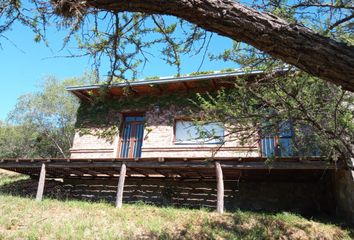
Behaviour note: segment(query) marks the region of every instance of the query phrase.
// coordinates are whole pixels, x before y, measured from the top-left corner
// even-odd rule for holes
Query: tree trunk
[[[172,15],[186,20],[208,30],[230,38],[237,41],[241,41],[251,45],[278,59],[295,66],[313,75],[341,86],[346,90],[354,91],[354,47],[348,46],[317,34],[305,27],[294,24],[290,24],[284,20],[271,14],[263,13],[230,0],[122,0],[118,1],[114,0],[97,0],[86,2],[86,6],[104,10],[122,12],[122,11],[141,12],[149,14],[161,14]]]

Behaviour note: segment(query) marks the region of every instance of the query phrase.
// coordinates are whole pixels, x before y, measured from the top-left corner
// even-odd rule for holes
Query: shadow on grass
[[[281,239],[285,237],[289,239],[305,239],[310,233],[313,226],[309,223],[302,223],[298,220],[290,219],[297,215],[278,212],[252,211],[242,209],[227,214],[232,216],[227,218],[221,217],[204,219],[198,226],[187,224],[180,229],[161,231],[163,232],[151,232],[146,235],[142,236],[153,239],[212,239],[220,237],[227,239]],[[75,195],[65,183],[59,181],[47,180],[45,184],[45,188],[44,197],[59,200],[79,200],[93,202],[107,202],[113,204],[115,195],[114,190],[101,199],[97,196],[85,196]],[[11,175],[4,177],[0,184],[0,194],[29,198],[33,198],[36,195],[38,180],[28,178],[26,179],[22,176]],[[351,236],[354,240],[354,230],[347,225],[340,219],[327,216],[305,216],[317,222],[336,225],[348,230]],[[333,234],[337,239],[343,239],[343,232],[338,231]],[[150,204],[157,206],[163,206],[160,204]],[[82,195],[86,195],[83,191]],[[98,194],[103,192],[98,191]]]
[[[36,196],[37,189],[38,185],[38,180],[29,178],[21,179],[17,176],[6,176],[6,179],[3,184],[0,185],[0,194],[4,195],[8,195],[27,198],[32,198]],[[45,197],[50,198],[61,200],[69,199],[68,193],[65,188],[61,182],[52,180],[48,180],[45,184],[45,191],[44,193]]]
[[[354,239],[354,231],[347,226],[338,224],[327,232],[324,231],[318,226],[306,221],[300,217],[296,223],[291,220],[287,221],[269,213],[249,212],[243,212],[239,210],[229,214],[233,217],[229,218],[218,217],[212,218],[202,221],[198,227],[186,224],[183,229],[178,229],[174,231],[167,230],[160,232],[153,232],[143,236],[149,239],[243,239],[321,239],[325,240],[342,239]]]

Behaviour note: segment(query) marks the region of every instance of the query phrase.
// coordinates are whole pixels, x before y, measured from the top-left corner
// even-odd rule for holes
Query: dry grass
[[[238,211],[221,215],[205,210],[180,209],[169,207],[158,207],[141,204],[127,204],[120,210],[107,203],[92,203],[80,201],[62,201],[47,199],[39,203],[30,198],[25,198],[2,194],[0,198],[0,239],[352,239],[349,232],[339,226],[306,219],[300,216],[284,212],[277,214],[272,214]],[[9,175],[1,173],[0,185],[24,177],[17,175]]]

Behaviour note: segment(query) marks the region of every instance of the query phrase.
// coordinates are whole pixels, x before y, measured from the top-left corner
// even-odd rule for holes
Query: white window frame
[[[225,130],[224,126],[220,123],[216,122],[207,123],[202,125],[196,125],[194,121],[182,119],[176,119],[174,125],[174,144],[180,145],[185,144],[191,145],[210,144],[220,144],[224,143],[224,138]],[[200,138],[200,134],[202,134],[205,129],[205,132],[210,132],[210,135],[215,134],[215,136],[208,138]],[[190,139],[186,139],[186,134],[190,134]],[[213,133],[209,131],[216,131]]]

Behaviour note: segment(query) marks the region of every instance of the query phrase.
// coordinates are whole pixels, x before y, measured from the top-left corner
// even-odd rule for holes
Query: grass
[[[223,215],[219,215],[206,209],[197,210],[150,206],[142,203],[134,204],[125,204],[121,210],[107,203],[93,203],[81,201],[61,201],[53,199],[47,199],[39,203],[30,198],[0,194],[0,239],[353,239],[349,230],[334,224],[324,223],[312,220],[293,214],[285,212],[274,214],[243,211],[228,212]],[[9,183],[24,178],[20,175],[8,175],[0,173],[0,185]]]
[[[13,172],[2,170],[0,168],[0,186],[1,186],[12,183],[18,181],[27,179],[30,178],[25,175],[18,174]]]

